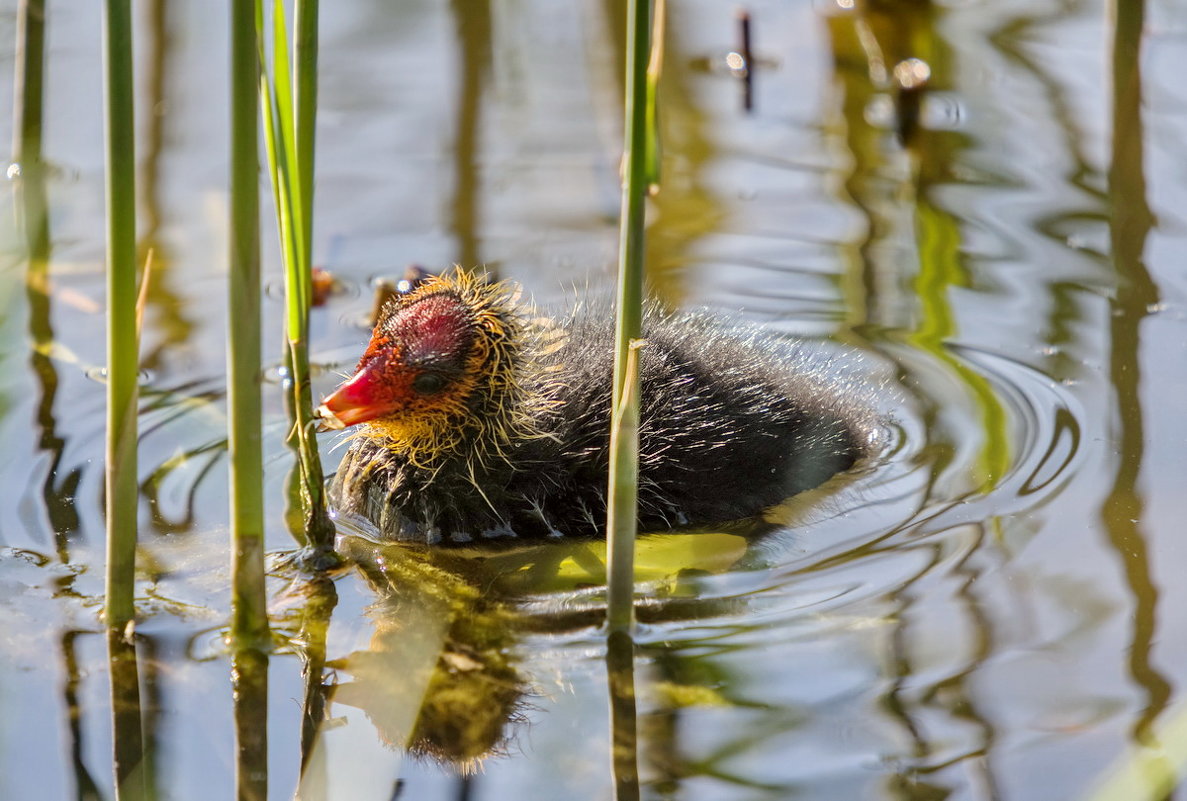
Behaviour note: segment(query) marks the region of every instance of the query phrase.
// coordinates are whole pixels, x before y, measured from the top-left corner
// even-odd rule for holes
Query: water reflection
[[[341,551],[355,562],[380,599],[371,611],[375,627],[368,648],[336,660],[335,666],[354,680],[340,683],[333,690],[334,701],[364,710],[384,742],[417,755],[460,765],[463,772],[472,771],[484,757],[501,751],[506,721],[515,718],[527,692],[514,657],[517,616],[513,609],[495,599],[486,599],[476,587],[457,574],[436,565],[428,554],[395,547],[377,548],[363,539],[340,539]]]
[[[682,32],[678,17],[668,21],[664,28],[663,63],[657,104],[662,152],[659,190],[649,202],[646,239],[648,291],[667,305],[677,309],[687,303],[691,294],[688,283],[696,279],[689,267],[698,260],[697,247],[700,236],[726,220],[727,210],[720,195],[710,190],[705,172],[718,152],[710,131],[710,115],[696,102],[693,81],[698,62],[685,57],[686,49],[681,40]],[[623,91],[622,66],[625,62],[626,0],[603,0],[602,12],[612,45],[613,91],[617,101]],[[722,26],[721,33],[723,40],[728,36],[728,29]]]
[[[1010,384],[995,384],[979,362],[950,344],[960,335],[951,296],[954,289],[972,283],[965,260],[961,217],[937,203],[937,190],[950,181],[967,138],[920,125],[923,94],[933,88],[950,90],[955,67],[952,49],[932,24],[928,3],[869,4],[855,20],[837,16],[830,20],[835,62],[843,83],[846,133],[855,166],[847,179],[847,188],[869,223],[852,264],[862,276],[849,284],[859,301],[853,306],[872,315],[858,324],[874,323],[909,330],[908,339],[919,352],[929,354],[963,385],[978,411],[976,430],[961,429],[959,439],[941,440],[940,408],[930,402],[951,395],[936,388],[923,401],[933,478],[926,495],[935,502],[954,493],[934,483],[954,465],[971,473],[973,495],[988,492],[999,501],[1011,473],[1027,474],[1023,487],[1048,486],[1053,477],[1063,474],[1079,448],[1078,419],[1057,414],[1048,452],[1036,461],[1011,449],[1042,449],[1046,440],[1034,432],[1011,435],[1011,408],[1001,390]],[[968,782],[988,798],[1000,798],[1002,783],[995,766],[996,724],[977,699],[972,682],[998,648],[994,619],[978,588],[990,539],[1002,537],[1000,518],[990,517],[967,526],[975,534],[956,563],[948,565],[943,540],[923,549],[933,555],[895,589],[887,689],[883,697],[883,709],[906,733],[910,746],[886,780],[886,791],[895,798],[947,798]],[[965,620],[955,624],[964,635],[959,662],[938,679],[920,683],[930,671],[914,661],[927,637],[918,629],[930,614],[923,585],[942,565],[944,573],[960,581],[956,596]],[[925,55],[928,79],[910,83],[899,80],[896,108],[899,140],[909,151],[896,157],[866,119],[873,91],[889,78],[885,64]],[[897,267],[906,248],[914,251],[918,265],[913,285],[918,311],[911,321],[881,311],[911,306],[895,293]],[[961,457],[970,434],[981,441],[974,460]],[[902,362],[898,380],[914,385],[922,379]],[[950,776],[952,766],[963,765],[965,772],[958,784]],[[904,200],[913,208],[913,220],[906,220],[900,208]],[[952,742],[952,730],[965,730],[958,743]],[[934,723],[934,712],[941,711],[945,726]],[[1047,409],[1039,406],[1040,419],[1045,421]],[[1050,471],[1051,479],[1031,478]],[[1029,461],[1034,470],[1019,469]]]
[[[481,201],[479,175],[482,111],[491,63],[491,14],[488,0],[473,2],[453,1],[450,6],[455,21],[457,41],[455,48],[460,64],[455,105],[455,139],[452,151],[454,162],[454,188],[450,209],[451,225],[456,241],[455,263],[469,267],[478,267],[484,263],[478,248],[480,223],[479,205]]]
[[[41,494],[59,558],[64,563],[69,562],[69,544],[80,525],[75,499],[82,476],[81,468],[61,469],[67,439],[58,433],[54,410],[59,384],[57,370],[50,356],[55,339],[51,316],[51,282],[49,268],[51,253],[47,183],[48,168],[42,150],[43,139],[45,8],[42,0],[23,0],[18,8],[16,53],[18,68],[14,98],[14,156],[20,167],[20,177],[14,182],[15,207],[23,234],[27,261],[26,290],[31,341],[30,365],[40,387],[36,416],[40,434],[38,446],[49,454],[49,463],[44,473]]]
[[[340,548],[365,578],[378,599],[368,612],[374,626],[367,646],[326,663],[342,677],[327,691],[334,704],[363,710],[383,743],[423,759],[457,767],[462,775],[470,774],[486,761],[509,755],[508,745],[527,724],[537,696],[533,663],[525,661],[524,639],[586,630],[604,620],[604,555],[589,553],[589,544],[529,547],[511,552],[481,551],[465,554],[447,554],[399,545],[380,545],[355,535],[339,539]],[[639,782],[636,764],[634,644],[628,636],[606,651],[614,741],[606,760],[614,765],[620,798],[639,797]],[[653,624],[678,620],[698,620],[738,608],[732,599],[705,598],[691,585],[666,595],[656,585],[638,617]],[[533,595],[531,588],[583,587],[593,583],[597,589]]]
[[[1154,221],[1146,196],[1142,117],[1141,45],[1145,14],[1144,0],[1116,4],[1113,46],[1113,151],[1108,173],[1110,204],[1109,226],[1117,285],[1110,322],[1109,372],[1116,398],[1117,466],[1114,481],[1101,510],[1102,522],[1123,565],[1134,601],[1132,642],[1128,650],[1130,675],[1146,694],[1146,702],[1134,723],[1133,738],[1144,746],[1159,747],[1152,728],[1171,700],[1171,684],[1152,663],[1152,650],[1158,632],[1157,619],[1159,591],[1153,581],[1143,526],[1145,500],[1138,481],[1144,466],[1145,437],[1141,389],[1141,323],[1160,296],[1144,262],[1146,242]]]
[[[67,630],[61,633],[60,645],[65,676],[63,688],[63,705],[68,714],[67,731],[71,764],[74,776],[78,801],[99,801],[102,796],[83,759],[84,747],[82,724],[82,707],[79,694],[80,676],[79,662],[76,645],[76,641],[80,636],[96,634],[92,632],[75,630]]]
[[[638,761],[638,744],[635,663],[635,642],[627,632],[615,631],[608,634],[606,646],[606,665],[608,681],[611,727],[611,759],[616,801],[636,801],[640,796]]]
[[[300,584],[300,591],[306,600],[297,611],[299,623],[293,642],[300,660],[303,688],[300,735],[300,786],[302,796],[316,798],[325,795],[326,780],[324,760],[315,759],[317,740],[327,719],[327,708],[330,688],[325,679],[326,659],[326,638],[333,610],[337,603],[337,596],[333,583],[324,576]]]
[[[907,331],[907,340],[945,365],[966,388],[979,410],[981,447],[974,468],[974,487],[989,490],[1001,480],[1011,461],[1005,409],[988,380],[951,350],[949,344],[959,333],[950,295],[954,288],[970,283],[962,257],[961,220],[934,200],[936,189],[951,180],[952,165],[967,140],[952,131],[928,131],[903,118],[914,103],[908,93],[951,88],[952,56],[950,47],[932,27],[930,2],[864,5],[860,14],[834,17],[830,20],[835,65],[842,82],[847,142],[855,165],[846,182],[855,202],[867,217],[868,229],[856,247],[860,257],[849,264],[862,277],[849,280],[849,286],[862,294],[851,299],[853,325],[881,339],[896,329]],[[863,116],[872,92],[889,79],[884,63],[905,64],[926,54],[928,79],[904,88],[900,95],[900,139],[909,149],[895,155]],[[913,284],[915,303],[899,297],[892,287],[906,283],[901,276],[903,248],[909,248],[918,261]],[[935,440],[935,475],[937,479],[957,454],[958,443]],[[879,311],[883,288],[889,290],[894,316],[883,316]],[[936,435],[939,407],[927,410],[928,430]],[[919,380],[903,367],[898,380],[907,385]],[[912,213],[909,219],[900,211],[906,206]],[[944,393],[927,393],[928,398],[941,398]],[[865,319],[853,316],[864,309]]]
[[[135,640],[125,637],[124,633],[108,629],[107,636],[113,745],[112,764],[114,775],[115,796],[118,801],[143,801],[157,796],[152,774],[151,732],[145,732],[142,710],[140,687],[140,670]]]
[[[269,658],[265,652],[252,648],[235,649],[232,662],[236,754],[235,773],[236,795],[238,801],[266,801],[268,794],[267,752],[268,748],[267,723],[267,701]]]
[[[142,367],[159,371],[169,362],[169,351],[188,341],[193,333],[194,323],[183,300],[174,287],[174,260],[170,244],[161,233],[164,217],[162,207],[162,167],[171,99],[168,95],[170,60],[172,43],[166,0],[152,0],[145,5],[148,50],[146,67],[148,123],[140,164],[139,193],[143,223],[140,227],[136,262],[144,264],[150,251],[152,255],[152,274],[148,286],[147,303],[154,313],[144,332],[159,333],[159,340],[154,343],[142,334]]]
[[[992,718],[977,700],[972,683],[979,667],[995,653],[994,623],[989,602],[978,594],[978,580],[992,565],[983,563],[983,549],[988,550],[986,538],[1001,536],[996,525],[978,525],[973,527],[969,547],[952,568],[952,574],[960,583],[955,595],[966,618],[966,628],[973,641],[965,646],[964,662],[954,671],[926,688],[920,700],[924,707],[939,707],[955,721],[969,723],[973,732],[967,737],[973,741],[961,751],[954,754],[945,753],[942,746],[933,749],[917,739],[918,746],[914,755],[915,767],[900,774],[898,778],[909,784],[958,763],[964,763],[969,774],[980,788],[986,798],[1000,798],[999,782],[995,775],[994,762],[997,731]],[[905,625],[895,632],[895,653],[902,656],[897,665],[908,668],[897,677],[896,682],[909,683],[911,674],[908,659],[909,649],[900,650],[908,633]],[[916,600],[905,592],[902,598],[904,620],[908,619],[910,606]],[[954,792],[957,787],[948,787],[947,792]]]

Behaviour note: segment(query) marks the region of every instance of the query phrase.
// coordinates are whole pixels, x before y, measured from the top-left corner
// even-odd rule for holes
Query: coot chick
[[[329,497],[339,511],[369,519],[388,538],[433,544],[452,544],[499,537],[530,539],[599,537],[604,531],[612,376],[613,322],[608,310],[580,308],[557,320],[540,316],[512,283],[491,283],[460,270],[430,280],[388,303],[353,377],[323,401],[317,412],[327,429],[360,425],[333,479]],[[874,449],[879,425],[857,386],[806,359],[792,346],[748,327],[730,326],[705,314],[666,315],[654,307],[645,313],[640,361],[641,382],[639,524],[643,532],[748,518],[853,466]]]

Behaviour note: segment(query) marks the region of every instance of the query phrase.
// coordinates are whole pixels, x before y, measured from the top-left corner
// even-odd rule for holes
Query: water
[[[1179,718],[1187,652],[1183,574],[1185,331],[1182,67],[1187,17],[1164,5],[1124,4],[1115,24],[1104,4],[911,4],[858,19],[851,4],[753,3],[752,113],[726,57],[740,48],[733,10],[698,1],[671,15],[664,81],[665,165],[649,228],[653,290],[670,305],[716,307],[799,337],[830,339],[852,349],[893,415],[893,448],[871,469],[778,511],[787,525],[755,544],[727,534],[644,542],[637,684],[643,797],[662,799],[1085,799],[1130,751],[1183,761],[1165,728]],[[140,732],[151,757],[144,776],[161,799],[224,798],[234,794],[236,716],[227,651],[228,577],[224,390],[226,207],[226,9],[158,2],[138,5],[141,233],[159,268],[146,319],[140,453],[142,490],[136,710],[110,700],[108,651],[97,617],[102,595],[103,323],[102,152],[98,6],[48,2],[43,166],[7,170],[13,189],[49,198],[49,220],[15,220],[6,199],[0,268],[0,488],[0,602],[7,611],[0,650],[0,798],[111,798],[113,748]],[[362,348],[370,280],[408,265],[482,264],[523,282],[542,304],[608,286],[616,251],[619,34],[605,5],[323,4],[316,255],[348,288],[313,316],[316,393],[328,391]],[[604,637],[591,625],[601,602],[596,548],[448,557],[437,566],[369,544],[345,527],[343,545],[360,566],[305,595],[272,578],[271,609],[282,643],[267,665],[266,718],[250,686],[240,685],[240,735],[265,753],[270,798],[291,798],[301,772],[302,705],[316,709],[325,696],[301,671],[324,637],[331,697],[304,793],[356,799],[609,798],[611,786]],[[282,522],[286,429],[278,389],[280,300],[270,291],[266,438],[270,549],[291,546]],[[280,284],[274,233],[264,224],[268,282]],[[12,1],[0,7],[0,42],[16,39]],[[438,756],[400,756],[419,710],[415,749]],[[24,258],[22,240],[48,256],[46,270]],[[496,750],[473,775],[463,765],[489,746]],[[0,107],[13,103],[7,72]]]

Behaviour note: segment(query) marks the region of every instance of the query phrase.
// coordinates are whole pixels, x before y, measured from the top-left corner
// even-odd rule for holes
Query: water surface
[[[784,526],[755,543],[725,533],[642,544],[637,676],[642,796],[659,799],[1085,799],[1127,752],[1160,753],[1164,726],[1179,715],[1187,653],[1182,532],[1187,375],[1183,219],[1187,17],[1167,5],[907,3],[855,11],[826,3],[753,3],[753,110],[725,59],[739,44],[733,9],[694,1],[673,6],[664,68],[664,182],[648,217],[653,291],[672,307],[707,307],[856,355],[854,368],[882,387],[894,444],[871,469],[779,510]],[[149,756],[143,775],[159,799],[226,798],[234,795],[236,717],[224,636],[229,613],[224,390],[227,136],[226,9],[198,4],[137,3],[141,234],[159,269],[146,320],[141,418],[141,578],[133,679],[139,706],[110,695],[108,648],[98,620],[103,576],[103,162],[98,5],[47,2],[41,170],[26,158],[5,202],[0,270],[0,488],[0,602],[7,611],[0,654],[0,798],[112,798],[112,749],[126,744],[129,721]],[[620,41],[617,4],[323,4],[315,257],[347,286],[313,317],[316,392],[327,392],[362,347],[371,280],[409,265],[479,265],[523,283],[543,305],[608,287],[617,247]],[[241,674],[267,674],[266,710],[239,705],[240,735],[266,734],[268,798],[291,798],[304,768],[306,796],[363,799],[610,798],[609,712],[596,547],[431,560],[374,546],[345,525],[343,546],[359,567],[299,593],[279,573],[270,585],[279,646],[266,667],[238,665]],[[270,549],[284,550],[285,419],[274,367],[265,386]],[[269,364],[281,353],[278,248],[265,214]],[[911,57],[928,64],[926,89],[903,91],[892,68]],[[14,48],[1,46],[0,107],[14,106]],[[0,41],[17,40],[15,0],[0,6]],[[50,213],[21,219],[43,191]],[[30,152],[5,114],[0,132]]]

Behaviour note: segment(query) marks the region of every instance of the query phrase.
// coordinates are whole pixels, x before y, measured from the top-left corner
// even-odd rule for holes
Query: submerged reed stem
[[[133,619],[137,514],[137,452],[138,360],[135,194],[134,119],[130,0],[106,0],[104,18],[105,101],[107,245],[107,298],[108,304],[107,373],[106,516],[107,547],[105,616],[109,628],[122,629]]]

